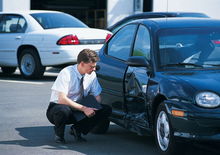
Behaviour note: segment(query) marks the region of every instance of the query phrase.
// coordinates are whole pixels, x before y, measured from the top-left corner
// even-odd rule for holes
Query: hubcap
[[[35,66],[35,62],[33,56],[30,54],[26,54],[22,57],[21,64],[21,68],[22,72],[26,75],[30,75],[34,72]]]
[[[158,118],[157,119],[157,130],[156,128],[157,136],[157,140],[161,149],[164,151],[166,151],[169,145],[170,137],[170,130],[167,114],[163,111],[162,110],[159,114]]]

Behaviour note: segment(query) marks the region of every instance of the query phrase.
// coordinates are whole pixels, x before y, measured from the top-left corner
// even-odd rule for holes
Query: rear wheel
[[[16,67],[1,67],[2,72],[6,74],[12,74],[16,71]]]
[[[27,49],[23,49],[20,55],[18,61],[19,59],[19,68],[21,73],[23,77],[27,79],[40,78],[42,77],[45,70],[45,67],[41,65],[41,62],[36,50],[33,48],[25,48]]]
[[[164,103],[160,104],[162,105],[159,105],[156,116],[155,124],[154,128],[156,130],[154,131],[156,135],[155,134],[156,144],[160,152],[161,153],[166,155],[173,154],[181,154],[183,153],[182,148],[180,145],[180,143],[176,142],[174,137],[173,135],[173,131],[168,115],[166,108]]]

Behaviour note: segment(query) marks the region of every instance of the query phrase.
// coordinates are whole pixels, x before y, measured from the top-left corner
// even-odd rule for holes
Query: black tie
[[[84,77],[83,75],[80,81],[80,99],[84,98],[84,90],[83,83]]]

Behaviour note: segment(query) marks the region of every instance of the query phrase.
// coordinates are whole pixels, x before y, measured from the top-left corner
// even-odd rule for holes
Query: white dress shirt
[[[75,65],[66,67],[63,69],[62,69],[54,83],[51,89],[52,89],[51,98],[50,97],[50,102],[58,103],[58,98],[59,92],[62,92],[68,95],[66,96],[69,97],[72,101],[76,101],[79,100],[80,96],[80,80],[82,77],[77,68],[77,64]],[[101,92],[102,90],[100,85],[97,79],[95,71],[90,74],[85,74],[84,77],[83,85],[84,89],[84,96],[86,96],[89,94],[96,96],[98,96]]]

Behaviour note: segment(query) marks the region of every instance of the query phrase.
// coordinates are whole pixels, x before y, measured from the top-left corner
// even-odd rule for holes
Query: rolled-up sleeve
[[[69,72],[66,70],[62,70],[59,74],[53,85],[51,89],[55,91],[60,92],[67,94],[68,94],[68,93],[70,78]]]
[[[102,89],[97,79],[98,78],[95,78],[92,83],[91,92],[90,90],[91,94],[93,94],[95,96],[101,95],[100,94],[102,90]]]

